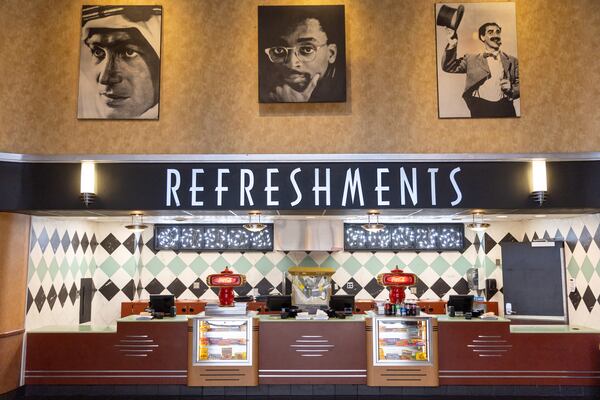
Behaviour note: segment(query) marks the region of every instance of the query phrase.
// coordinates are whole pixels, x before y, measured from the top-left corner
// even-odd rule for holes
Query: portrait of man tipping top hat
[[[158,119],[160,92],[160,70],[161,26],[162,8],[158,6],[82,6],[82,21],[78,113],[79,119]]]
[[[516,54],[515,3],[469,3],[464,5],[448,4],[436,4],[436,14],[438,53],[442,55],[438,68],[438,82],[439,112],[441,118],[464,117],[480,118],[513,117],[520,117],[520,88],[518,60]],[[465,54],[459,57],[459,46]]]

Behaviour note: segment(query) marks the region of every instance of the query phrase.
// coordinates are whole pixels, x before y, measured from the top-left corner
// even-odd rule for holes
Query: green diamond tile
[[[60,267],[60,273],[62,278],[64,279],[67,275],[69,271],[70,268],[66,258],[65,258],[61,264]]]
[[[100,265],[100,269],[109,277],[111,277],[120,267],[120,265],[110,256]]]
[[[286,271],[291,267],[295,266],[295,263],[287,256],[286,256],[276,264],[277,269],[281,271]]]
[[[315,260],[311,257],[310,256],[306,256],[299,264],[299,266],[304,266],[317,267],[319,266]]]
[[[207,264],[200,256],[195,258],[189,266],[195,274],[199,276],[200,275],[209,268],[208,264]]]
[[[231,266],[230,265],[230,263],[225,260],[222,256],[219,256],[211,266],[216,272],[220,272],[225,269],[225,267]]]
[[[364,266],[366,270],[374,276],[378,274],[385,266],[377,257],[371,257]]]
[[[28,267],[28,283],[29,283],[36,272],[32,259],[30,257]]]
[[[80,272],[80,266],[76,258],[73,258],[73,259],[69,267],[74,278],[79,270]]]
[[[352,256],[342,264],[341,267],[342,268],[352,276],[353,275],[357,273],[358,271],[362,266],[362,264]]]
[[[242,255],[233,265],[233,268],[236,273],[246,274],[252,267],[252,263]],[[259,263],[263,261],[262,259],[267,258],[263,256],[259,262]],[[271,269],[273,265],[271,263]]]
[[[600,259],[598,263],[596,266],[596,271],[599,277],[600,277]]]
[[[579,266],[576,262],[573,256],[571,258],[568,264],[567,269],[569,273],[572,278],[575,278],[579,272]]]
[[[176,276],[178,276],[187,266],[177,255],[167,266],[175,275]]]
[[[581,271],[585,278],[588,284],[594,272],[594,268],[590,261],[588,257],[586,256],[583,263],[582,262]]]
[[[392,257],[387,264],[387,267],[391,270],[393,270],[397,265],[399,269],[405,269],[407,265],[404,264],[397,255],[396,255]]]
[[[468,269],[473,267],[473,264],[467,260],[464,256],[460,256],[452,265],[452,266],[460,275],[465,276]]]
[[[48,272],[48,268],[46,264],[44,259],[41,259],[36,269],[36,272],[41,283],[43,280],[45,276]]]
[[[325,267],[337,269],[341,266],[339,262],[338,262],[330,255],[325,259],[321,265],[323,267]]]
[[[153,277],[156,277],[165,267],[158,257],[154,256],[149,262],[148,261],[144,267],[145,268],[150,272]]]
[[[82,278],[86,277],[93,276],[93,270],[90,269],[88,262],[84,259],[83,259],[79,266],[78,270],[77,271],[81,273],[81,276]]]
[[[261,272],[262,275],[265,275],[275,267],[275,266],[267,257],[263,256],[256,264],[255,266],[257,270]]]
[[[430,267],[439,275],[442,276],[450,268],[450,264],[440,256],[439,256],[431,263]]]
[[[136,273],[137,267],[137,263],[135,257],[130,257],[129,260],[122,265],[122,268],[129,276],[134,277]]]
[[[409,263],[408,267],[410,268],[411,272],[416,273],[414,274],[419,275],[424,272],[424,271],[428,266],[426,262],[421,258],[418,256]]]
[[[486,256],[485,259],[485,271],[486,277],[490,277],[497,267],[494,260],[493,260]]]

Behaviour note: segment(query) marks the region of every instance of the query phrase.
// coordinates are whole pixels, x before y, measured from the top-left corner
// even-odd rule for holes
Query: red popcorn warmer
[[[417,285],[417,276],[411,273],[405,273],[397,267],[389,273],[378,274],[377,280],[379,284],[388,288],[390,293],[389,298],[390,303],[395,304],[403,303],[405,296],[404,291],[407,287],[411,287]]]
[[[211,287],[220,287],[219,294],[220,306],[233,306],[234,300],[234,295],[233,288],[241,286],[245,284],[246,280],[245,276],[241,274],[235,274],[227,267],[218,274],[212,274],[207,277],[207,285]]]

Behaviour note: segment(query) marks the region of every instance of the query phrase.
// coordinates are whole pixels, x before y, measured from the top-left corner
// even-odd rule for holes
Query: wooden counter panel
[[[23,343],[23,333],[12,335],[0,338],[0,360],[3,360],[0,364],[0,395],[13,390],[19,387],[20,379],[22,345]]]
[[[186,382],[187,374],[187,327],[185,322],[175,323],[128,322],[118,324],[117,333],[29,333],[27,337],[26,384],[162,384],[181,384]]]

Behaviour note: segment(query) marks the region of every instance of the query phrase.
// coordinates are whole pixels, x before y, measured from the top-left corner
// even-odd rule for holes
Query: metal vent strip
[[[115,344],[114,346],[123,356],[128,357],[148,357],[149,353],[153,353],[154,349],[159,347],[159,345],[155,343],[153,339],[147,335],[126,335],[124,339],[119,339],[119,344]]]
[[[512,345],[505,339],[498,335],[478,335],[476,339],[472,339],[471,343],[466,346],[480,358],[493,357],[503,357],[508,351],[512,349]]]
[[[329,342],[329,339],[320,335],[301,335],[299,338],[295,339],[295,344],[289,345],[302,357],[322,357],[331,349],[335,346]]]

